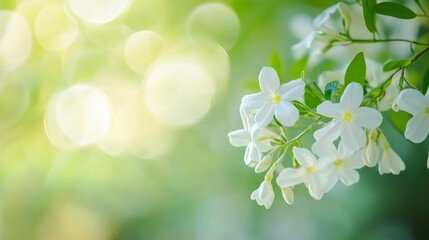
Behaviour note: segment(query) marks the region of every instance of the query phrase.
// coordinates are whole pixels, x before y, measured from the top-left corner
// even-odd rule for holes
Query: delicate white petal
[[[314,19],[313,23],[316,28],[320,27],[326,23],[330,18],[331,15],[337,11],[337,5],[333,5],[326,9],[321,13]]]
[[[319,158],[328,158],[332,160],[334,160],[338,158],[339,156],[338,152],[333,143],[328,141],[316,141],[312,146],[312,152],[316,154]]]
[[[405,165],[404,163],[397,153],[393,151],[394,150],[389,147],[388,148],[384,150],[381,160],[380,160],[378,169],[380,174],[387,173],[391,173],[395,175],[398,175],[401,171],[405,170]]]
[[[425,105],[425,97],[418,91],[414,89],[404,89],[399,95],[396,101],[397,106],[402,110],[410,113],[413,115],[419,115],[424,113]]]
[[[406,126],[405,134],[405,138],[406,138],[415,143],[419,143],[423,142],[426,138],[429,132],[429,117],[428,117],[424,115],[415,115],[415,116],[411,118],[408,122]]]
[[[271,194],[272,190],[271,184],[266,182],[267,181],[263,181],[260,186],[259,197],[262,199],[267,199],[270,194]]]
[[[282,125],[287,126],[294,126],[299,117],[299,112],[297,108],[291,103],[289,102],[283,101],[278,104],[275,105],[275,115],[277,119]]]
[[[251,142],[247,147],[245,153],[244,160],[246,165],[250,165],[253,162],[258,162],[260,158],[260,154],[261,155],[257,148],[253,142]]]
[[[278,176],[276,180],[277,184],[281,187],[291,187],[298,184],[302,183],[306,181],[305,173],[305,169],[303,168],[294,169],[290,168],[286,168],[281,171]]]
[[[325,116],[333,118],[340,117],[341,115],[342,109],[341,109],[339,104],[336,104],[329,101],[324,101],[324,102],[318,105],[316,109],[317,113],[318,113]]]
[[[277,134],[267,128],[257,128],[257,126],[253,126],[251,135],[254,142],[259,151],[264,152],[268,151],[272,149],[271,141]]]
[[[228,135],[231,145],[236,146],[234,147],[239,147],[248,145],[251,140],[250,137],[249,133],[243,129],[238,130],[234,131],[228,133]]]
[[[317,161],[315,157],[308,149],[304,148],[293,147],[293,154],[296,159],[301,166],[305,168],[316,165]]]
[[[353,114],[354,115],[353,122],[361,127],[363,127],[371,129],[376,128],[380,126],[383,118],[380,112],[375,109],[367,107],[361,107],[357,109],[356,109]]]
[[[286,83],[281,86],[279,92],[282,97],[282,100],[292,101],[294,100],[298,100],[303,97],[304,94],[305,84],[301,79],[297,79]]]
[[[328,141],[332,142],[337,139],[340,135],[341,131],[341,123],[340,123],[337,121],[333,120],[324,127],[314,132],[314,137],[316,140],[317,141]]]
[[[246,95],[242,98],[241,107],[247,111],[255,111],[261,108],[265,103],[269,101],[269,100],[266,94],[262,93],[255,93],[257,94]]]
[[[351,150],[357,150],[365,145],[366,139],[366,137],[363,129],[355,125],[351,124],[345,124],[341,135],[341,144],[344,144],[344,148],[345,147]]]
[[[292,205],[294,202],[294,193],[292,189],[288,187],[284,187],[286,188],[281,188],[282,195],[287,204]]]
[[[274,192],[271,192],[271,193],[265,200],[264,204],[263,204],[266,209],[269,209],[271,207],[274,200],[275,194],[274,196]]]
[[[262,108],[258,110],[255,116],[255,121],[258,127],[264,127],[268,125],[272,120],[274,115],[274,108],[273,104],[269,103],[266,103]]]
[[[307,187],[308,189],[310,194],[314,199],[319,200],[322,198],[325,191],[325,186],[327,182],[327,180],[323,178],[318,174],[313,174],[309,176],[308,177]]]
[[[363,90],[361,85],[355,82],[351,82],[345,89],[340,101],[342,106],[346,106],[351,109],[354,109],[359,107],[363,99]]]
[[[253,123],[253,119],[251,118],[250,114],[245,108],[241,107],[240,106],[239,112],[240,110],[240,115],[242,120],[244,131],[245,129],[248,133],[250,131],[250,127]]]
[[[325,177],[326,181],[323,192],[326,193],[330,191],[336,184],[338,180],[338,178],[336,174],[333,171],[323,175]]]
[[[280,81],[278,76],[276,72],[273,68],[269,67],[263,67],[259,75],[259,84],[261,89],[264,94],[270,95],[277,92],[280,86]]]
[[[337,171],[337,175],[340,180],[347,186],[349,186],[359,181],[359,175],[357,171],[352,169],[338,169]]]

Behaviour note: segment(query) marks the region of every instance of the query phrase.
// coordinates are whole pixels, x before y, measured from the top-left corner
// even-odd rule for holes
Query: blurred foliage
[[[429,175],[425,166],[428,146],[427,141],[419,145],[410,144],[387,122],[382,128],[407,165],[407,170],[399,176],[387,175],[379,176],[377,169],[362,169],[360,182],[350,187],[338,187],[318,202],[310,198],[303,187],[296,189],[295,205],[289,206],[277,200],[268,212],[249,199],[251,192],[258,187],[262,177],[255,174],[243,164],[243,149],[234,148],[228,144],[227,132],[240,127],[238,108],[241,95],[257,91],[257,77],[261,67],[270,64],[281,70],[282,81],[297,78],[305,68],[305,61],[293,61],[289,47],[298,40],[290,35],[288,22],[291,15],[301,13],[313,16],[336,1],[304,0],[279,0],[259,1],[232,0],[223,2],[234,10],[240,22],[240,32],[236,44],[227,51],[231,70],[227,84],[213,96],[210,110],[202,119],[185,128],[169,130],[175,139],[169,151],[150,159],[127,152],[111,156],[93,145],[75,149],[59,149],[49,141],[44,128],[44,117],[51,97],[72,84],[91,81],[83,78],[79,80],[65,73],[61,53],[47,51],[33,39],[32,53],[26,63],[12,72],[0,72],[0,81],[15,83],[0,95],[0,206],[0,240],[53,239],[129,240],[140,239],[397,239],[420,239],[425,238],[429,212],[427,204]],[[127,25],[131,31],[155,30],[167,39],[182,41],[186,20],[194,8],[207,1],[194,0],[188,1],[135,1],[125,14],[107,26],[119,23]],[[82,76],[95,76],[96,70],[103,67],[138,79],[137,86],[141,80],[124,65],[115,64],[113,60],[120,57],[107,46],[110,41],[122,41],[118,34],[109,32],[96,36],[96,29],[79,24],[86,38],[76,41],[93,51],[94,57],[81,64]],[[16,10],[22,2],[28,3],[33,0],[1,0],[0,8]],[[316,78],[318,69],[333,69],[334,63],[325,61],[308,73],[308,78]],[[29,14],[27,19],[33,30],[35,14]],[[171,139],[161,139],[160,144]]]

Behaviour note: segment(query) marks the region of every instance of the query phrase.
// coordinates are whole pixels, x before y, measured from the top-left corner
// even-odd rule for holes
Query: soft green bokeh
[[[403,157],[407,170],[398,176],[378,174],[377,169],[362,168],[360,182],[348,188],[340,184],[320,201],[313,200],[302,185],[295,189],[295,205],[289,206],[282,200],[280,192],[276,188],[276,199],[271,209],[267,210],[250,200],[250,193],[258,187],[263,178],[243,163],[244,148],[232,148],[226,134],[241,127],[238,108],[242,95],[257,91],[257,77],[261,67],[271,63],[280,64],[273,56],[280,56],[283,62],[282,80],[298,78],[303,67],[292,59],[290,46],[299,40],[292,36],[289,23],[291,16],[301,13],[314,16],[335,1],[297,0],[244,1],[240,0],[222,1],[239,20],[239,28],[231,15],[222,16],[217,13],[191,15],[193,10],[207,1],[134,0],[126,11],[113,21],[104,25],[86,24],[72,14],[69,8],[50,22],[48,16],[37,22],[39,11],[51,4],[66,4],[66,0],[1,0],[0,8],[18,12],[27,20],[32,32],[32,51],[25,63],[12,70],[0,69],[0,240],[48,240],[79,239],[83,240],[186,239],[418,239],[425,238],[429,212],[427,205],[429,174],[426,164],[428,143],[410,144],[387,120],[382,126],[394,149]],[[106,94],[118,117],[112,137],[97,145],[76,147],[66,139],[56,145],[48,137],[45,127],[49,103],[55,95],[78,83],[90,84]],[[158,54],[163,54],[167,63],[197,65],[188,59],[195,57],[208,69],[207,83],[186,82],[186,89],[177,88],[174,84],[158,87],[169,92],[167,97],[160,91],[149,96],[172,105],[166,113],[152,113],[146,109],[145,82],[160,75],[149,74],[145,68]],[[141,59],[127,59],[135,64],[129,67],[123,53],[128,36],[139,31],[153,31],[163,38],[155,38],[157,49],[136,49],[150,55]],[[65,38],[73,42],[63,41],[56,45],[49,41],[49,30],[58,31],[64,23],[69,27]],[[339,68],[327,60],[306,75],[315,79],[320,69]],[[203,78],[207,76],[192,69],[185,73],[178,70],[172,78],[194,73]],[[206,28],[199,26],[200,22],[188,25],[188,19],[208,22]],[[68,15],[70,22],[54,21]],[[227,50],[212,44],[213,38]],[[423,67],[417,68],[411,74],[418,75]],[[58,128],[53,128],[53,133],[58,133]],[[180,70],[189,66],[179,65]],[[76,28],[80,35],[74,36]],[[177,98],[170,99],[177,92]]]

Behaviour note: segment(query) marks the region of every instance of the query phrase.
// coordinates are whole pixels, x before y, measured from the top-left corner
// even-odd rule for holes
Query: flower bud
[[[350,11],[348,5],[342,2],[341,2],[339,3],[338,4],[338,10],[344,21],[344,26],[346,30],[347,32],[349,28],[351,23]]]
[[[286,188],[281,188],[282,195],[287,204],[292,205],[294,202],[294,194],[292,189],[288,187],[284,187]]]
[[[380,155],[379,148],[377,142],[378,133],[377,129],[372,129],[369,134],[368,137],[368,143],[366,147],[365,148],[365,156],[363,159],[365,164],[369,167],[374,167],[377,163],[379,159]]]
[[[256,164],[255,171],[257,173],[261,173],[267,170],[269,166],[270,166],[272,161],[273,155],[272,153],[269,153],[265,155],[260,162]]]

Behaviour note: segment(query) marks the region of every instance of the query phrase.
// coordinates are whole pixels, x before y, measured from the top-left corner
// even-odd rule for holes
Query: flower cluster
[[[398,174],[406,168],[401,158],[392,148],[380,127],[384,118],[388,117],[394,120],[401,120],[405,126],[404,137],[414,143],[422,143],[429,135],[429,70],[418,88],[407,80],[407,70],[416,60],[429,51],[429,44],[412,40],[382,36],[381,26],[389,29],[389,22],[375,22],[375,15],[384,15],[398,19],[412,19],[419,15],[405,6],[390,2],[377,3],[372,0],[362,1],[361,5],[340,3],[328,8],[313,21],[312,30],[302,41],[292,47],[295,56],[311,58],[317,58],[338,47],[347,49],[355,44],[390,43],[410,43],[411,57],[382,63],[370,58],[372,49],[362,48],[347,66],[342,66],[340,70],[331,70],[319,73],[316,81],[305,79],[304,74],[298,79],[281,83],[275,68],[263,67],[259,75],[260,93],[246,95],[242,98],[240,109],[243,128],[229,133],[230,144],[237,147],[246,146],[244,162],[258,173],[266,173],[261,185],[251,195],[251,199],[267,209],[271,207],[275,197],[274,179],[288,205],[294,202],[294,188],[302,183],[314,199],[320,199],[335,186],[339,179],[344,185],[349,186],[359,181],[359,168],[377,166],[380,174]],[[424,8],[418,3],[423,18],[428,18]],[[342,62],[349,57],[349,52],[344,52]],[[397,111],[403,112],[401,117],[394,116]],[[342,24],[335,22],[339,14]],[[410,118],[403,118],[404,114],[410,114]],[[394,35],[393,27],[388,32]],[[373,37],[365,39],[368,34]],[[390,113],[382,115],[385,110]]]

